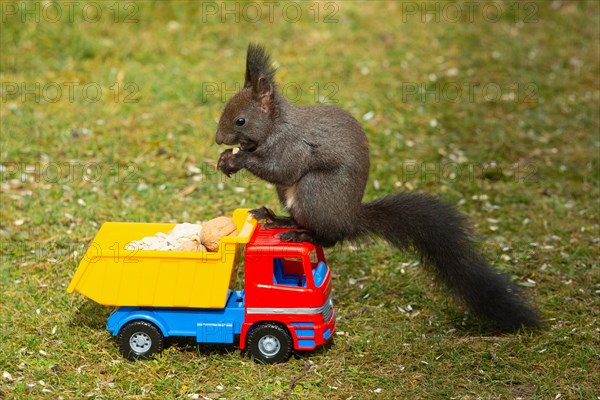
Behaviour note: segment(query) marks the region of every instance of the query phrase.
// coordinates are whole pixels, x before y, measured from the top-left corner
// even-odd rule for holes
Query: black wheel
[[[152,323],[145,321],[131,321],[121,328],[117,336],[117,340],[121,351],[124,357],[132,361],[139,359],[145,359],[150,358],[154,353],[159,353],[163,350],[164,342],[164,338],[161,331]]]
[[[291,336],[286,328],[274,323],[263,323],[253,328],[249,334],[247,340],[247,346],[255,360],[263,363],[270,364],[285,362],[290,358],[293,348],[293,341]]]

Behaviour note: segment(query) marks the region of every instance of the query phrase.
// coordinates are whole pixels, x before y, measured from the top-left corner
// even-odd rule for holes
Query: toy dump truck
[[[103,224],[87,250],[67,290],[69,292],[77,291],[100,304],[116,307],[108,319],[107,328],[116,338],[123,356],[131,360],[149,357],[162,351],[165,337],[194,337],[198,343],[239,343],[239,349],[248,349],[257,362],[272,363],[287,361],[293,350],[310,350],[327,342],[332,336],[336,323],[332,294],[330,271],[326,263],[322,249],[308,243],[284,243],[275,236],[282,229],[264,229],[246,209],[236,209],[232,215],[238,234],[221,238],[218,252],[179,252],[148,250],[126,250],[127,244],[136,239],[173,228],[174,224],[134,223],[121,223],[109,222]],[[244,285],[243,290],[231,290],[232,277],[243,251]]]

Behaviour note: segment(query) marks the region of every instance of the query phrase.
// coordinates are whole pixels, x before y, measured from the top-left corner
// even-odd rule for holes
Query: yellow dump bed
[[[69,293],[75,290],[102,305],[115,306],[189,307],[202,308],[221,308],[225,306],[232,274],[241,246],[249,241],[258,222],[245,209],[236,209],[232,215],[239,235],[222,237],[219,252],[187,252],[140,250],[126,250],[125,248],[131,241],[171,230],[176,224],[107,222],[103,224],[85,254],[67,290]]]

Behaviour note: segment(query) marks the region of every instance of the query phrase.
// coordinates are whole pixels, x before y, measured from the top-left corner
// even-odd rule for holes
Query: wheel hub
[[[268,357],[272,356],[278,353],[280,349],[281,345],[279,341],[275,336],[269,335],[265,335],[260,339],[258,343],[258,347],[261,353]]]
[[[138,332],[131,335],[129,342],[131,349],[138,353],[143,353],[149,350],[152,344],[152,341],[149,335],[143,332]]]

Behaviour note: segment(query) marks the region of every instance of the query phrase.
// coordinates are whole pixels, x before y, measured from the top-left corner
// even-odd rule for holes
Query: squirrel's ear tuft
[[[248,47],[247,54],[245,78],[244,88],[252,87],[255,92],[261,91],[259,85],[261,78],[264,78],[272,87],[274,84],[274,80],[276,69],[271,64],[270,56],[264,47],[255,43],[250,43]]]

